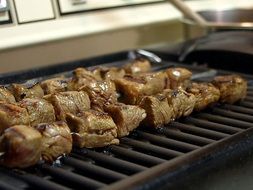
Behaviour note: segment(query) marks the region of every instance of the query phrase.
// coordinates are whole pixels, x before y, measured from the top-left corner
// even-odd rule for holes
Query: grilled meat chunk
[[[172,106],[171,107],[168,103],[167,96],[166,96],[163,94],[156,94],[158,95],[150,96],[145,96],[140,99],[138,103],[138,105],[146,111],[147,115],[147,116],[143,121],[141,124],[148,127],[159,127],[169,123],[170,122],[173,115],[173,111]]]
[[[65,121],[66,115],[67,113],[71,113],[75,115],[81,114],[82,113],[89,109],[90,109],[90,100],[87,94],[88,93],[86,93],[82,91],[78,92],[79,91],[69,91],[65,92],[61,92],[47,96],[46,99],[53,104],[55,110],[56,118],[59,120]]]
[[[213,83],[220,91],[220,102],[232,104],[242,99],[246,96],[247,92],[247,81],[245,80],[241,77],[237,75],[229,75],[225,76],[219,76],[215,77]]]
[[[0,157],[0,161],[1,165],[12,168],[25,168],[31,166],[35,164],[40,160],[41,154],[41,134],[35,129],[29,126],[23,125],[15,125],[5,130],[3,134],[0,138],[0,152],[4,152],[4,154]]]
[[[112,117],[117,127],[117,133],[118,137],[122,137],[126,136],[132,131],[139,126],[140,123],[146,116],[145,110],[137,106],[131,105],[120,104],[118,103],[119,104],[109,105],[105,107],[105,111]]]
[[[4,86],[0,86],[0,101],[2,101],[8,103],[13,103],[17,102],[15,100],[15,98],[11,92],[6,88]]]
[[[72,149],[72,138],[69,127],[68,127],[66,123],[61,121],[59,121],[51,124],[43,123],[36,126],[36,129],[41,133],[42,137],[42,158],[47,162],[52,162],[59,157],[70,153]]]
[[[16,99],[16,101],[20,101],[25,98],[42,98],[44,95],[43,89],[41,88],[40,84],[36,84],[31,86],[29,85],[16,84],[12,84],[11,86],[11,90],[14,95]]]
[[[116,103],[117,101],[117,95],[115,86],[113,82],[109,81],[97,81],[96,83],[92,83],[92,85],[85,85],[79,89],[87,93],[90,99],[92,109],[100,111],[103,111],[104,106],[109,104]]]
[[[93,71],[94,75],[99,76],[103,80],[114,80],[119,78],[123,78],[125,74],[125,70],[121,68],[115,67],[99,67],[97,68]]]
[[[190,79],[192,75],[192,74],[188,69],[182,68],[170,68],[166,70],[166,72],[169,78],[170,82],[170,89],[176,89],[180,88],[184,89],[189,85]]]
[[[114,81],[116,86],[117,91],[122,94],[120,101],[127,104],[135,104],[139,97],[146,95],[151,95],[156,94],[163,91],[163,89],[167,87],[167,82],[168,82],[166,73],[162,72],[158,72],[156,73],[145,74],[138,76],[133,76],[129,75],[123,76],[125,77],[121,79],[117,79]]]
[[[79,90],[79,88],[84,86],[88,84],[91,85],[93,84],[91,83],[96,83],[98,81],[102,80],[100,76],[97,74],[92,73],[92,72],[87,70],[84,68],[77,68],[73,73],[74,75],[71,81],[69,81],[68,86],[68,90],[72,90],[71,91],[75,90]]]
[[[187,88],[187,92],[191,93],[192,94],[196,97],[196,101],[194,109],[196,111],[200,111],[211,105],[212,105],[218,101],[220,97],[220,91],[215,86],[210,83],[193,83],[192,82],[191,87]]]
[[[14,104],[7,103],[3,102],[0,102],[0,124],[1,122],[0,129],[0,134],[7,128],[14,125],[29,125],[29,116],[26,109],[24,108],[22,108]]]
[[[127,74],[128,74],[145,73],[151,71],[151,63],[146,59],[142,58],[138,58],[129,63],[123,66],[123,68]]]
[[[117,144],[120,142],[117,138],[117,127],[110,116],[109,115],[105,113],[92,110],[84,112],[82,115],[78,116],[80,117],[75,116],[72,114],[67,114],[66,120],[72,132],[73,141],[74,145],[81,148],[86,147],[86,148],[103,147],[112,144]]]
[[[26,98],[19,102],[20,107],[24,108],[27,110],[29,117],[31,127],[32,126],[38,125],[40,123],[50,123],[55,121],[55,115],[54,108],[51,103],[43,99],[27,98]]]
[[[192,112],[194,108],[196,101],[196,99],[194,95],[187,92],[181,89],[174,90],[168,89],[167,89],[162,92],[167,96],[168,103],[171,107],[172,105],[173,111],[172,120],[178,119],[178,118],[190,115]]]
[[[49,79],[41,82],[41,86],[43,89],[45,94],[51,94],[61,92],[63,92],[67,90],[68,84],[69,79],[65,78],[51,78],[53,79]]]

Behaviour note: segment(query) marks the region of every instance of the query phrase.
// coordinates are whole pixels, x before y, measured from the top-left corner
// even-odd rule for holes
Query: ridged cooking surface
[[[97,189],[109,186],[138,173],[147,171],[152,167],[178,158],[183,155],[188,154],[195,150],[199,150],[208,145],[226,138],[252,127],[253,117],[253,86],[249,86],[248,90],[248,94],[245,100],[234,105],[221,105],[204,111],[200,113],[195,113],[188,117],[171,123],[167,127],[156,129],[144,129],[140,128],[134,131],[130,136],[122,138],[119,146],[113,145],[102,149],[74,149],[70,155],[59,160],[53,165],[42,164],[32,168],[24,170],[11,170],[3,168],[0,169],[0,189],[81,189]],[[244,75],[251,85],[253,76]],[[203,69],[191,67],[196,73]],[[227,73],[222,70],[221,74]]]

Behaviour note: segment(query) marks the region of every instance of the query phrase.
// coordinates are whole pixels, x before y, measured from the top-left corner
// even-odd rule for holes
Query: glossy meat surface
[[[132,131],[138,127],[140,123],[146,116],[145,110],[137,106],[131,105],[120,104],[118,103],[119,104],[110,105],[106,106],[105,110],[113,119],[117,127],[117,131],[118,137],[122,137],[126,136]]]
[[[91,83],[96,83],[98,81],[102,80],[100,76],[98,74],[92,73],[93,72],[87,70],[84,68],[78,68],[74,70],[73,74],[73,78],[68,83],[68,90],[72,91],[79,90],[79,88],[84,86],[88,84],[91,85],[93,84]]]
[[[220,91],[220,102],[232,104],[242,99],[246,96],[247,92],[247,81],[245,80],[241,77],[237,75],[228,75],[224,76],[219,76],[215,77],[213,83]]]
[[[15,98],[11,92],[6,88],[4,86],[0,86],[0,101],[2,101],[8,103],[14,103],[16,102]]]
[[[196,101],[196,99],[194,95],[187,92],[181,89],[175,90],[166,89],[163,93],[166,95],[168,102],[169,105],[172,106],[173,110],[173,113],[172,120],[187,116],[191,114],[194,108]]]
[[[103,80],[114,80],[119,78],[123,78],[125,74],[126,74],[124,69],[116,67],[99,67],[97,68],[93,71],[91,71],[95,74],[93,75],[99,76]]]
[[[127,64],[123,66],[123,68],[127,74],[132,74],[143,73],[150,72],[151,70],[151,63],[146,59],[142,58],[138,58],[134,60]]]
[[[5,130],[1,137],[0,138],[0,152],[4,152],[4,155],[0,157],[0,163],[5,166],[12,168],[25,168],[31,166],[35,164],[40,160],[41,154],[41,138],[42,138],[39,132],[35,129],[29,126],[23,125],[15,125]]]
[[[170,122],[173,115],[173,111],[172,106],[171,107],[168,103],[167,97],[163,94],[156,94],[158,95],[150,96],[146,96],[142,97],[138,103],[138,105],[146,111],[147,115],[147,117],[143,120],[142,125],[149,127],[160,127]]]
[[[110,116],[109,115],[105,113],[92,110],[90,110],[83,113],[83,114],[78,117],[71,114],[67,114],[67,122],[72,132],[73,142],[74,145],[81,148],[85,147],[88,148],[103,147],[112,144],[117,144],[120,142],[117,138],[117,127]]]
[[[29,120],[29,116],[27,110],[24,108],[19,107],[18,105],[2,102],[0,102],[0,124],[1,122],[0,129],[0,135],[5,129],[14,125],[28,125],[30,124]]]
[[[25,98],[42,98],[44,96],[44,92],[40,85],[41,84],[37,84],[30,86],[28,86],[20,84],[12,84],[11,87],[12,94],[15,96],[16,100],[16,101],[20,101]]]
[[[180,88],[185,89],[188,85],[190,81],[190,79],[192,75],[191,71],[185,68],[175,67],[177,68],[170,68],[166,70],[167,75],[168,75],[170,82],[170,89],[176,89]]]
[[[194,109],[196,111],[200,111],[218,102],[220,97],[220,91],[215,86],[210,83],[192,83],[190,88],[187,89],[187,93],[188,92],[192,94],[196,97],[196,101]]]
[[[58,121],[51,124],[44,123],[36,126],[36,129],[41,133],[42,137],[42,159],[46,161],[47,162],[52,162],[59,157],[70,153],[72,149],[72,138],[70,130],[68,126],[65,122]]]
[[[69,79],[64,78],[60,78],[60,77],[58,78],[54,78],[46,80],[41,82],[41,86],[43,89],[45,94],[51,94],[61,92],[63,92],[67,90],[68,84]]]
[[[28,113],[30,122],[30,125],[33,126],[37,125],[41,123],[50,123],[55,121],[55,113],[53,105],[47,101],[43,99],[27,98],[26,98],[19,102],[19,106],[26,109]]]
[[[91,108],[96,110],[103,111],[105,105],[112,104],[117,102],[117,94],[115,86],[113,82],[109,81],[98,81],[95,83],[90,84],[92,85],[86,85],[80,88],[80,90],[86,92],[88,95],[91,102]]]
[[[163,91],[163,89],[167,87],[167,75],[163,72],[159,72],[155,73],[143,74],[138,76],[126,75],[124,78],[120,79],[116,79],[115,82],[116,88],[122,96],[120,100],[125,103],[128,104],[135,104],[139,97],[146,95],[153,95]]]
[[[46,99],[53,104],[55,110],[56,116],[57,119],[60,120],[65,121],[66,115],[68,113],[70,113],[76,115],[80,114],[84,112],[89,109],[90,109],[90,100],[87,94],[88,93],[86,93],[82,91],[78,92],[79,91],[68,91],[66,92],[62,92],[50,95]]]

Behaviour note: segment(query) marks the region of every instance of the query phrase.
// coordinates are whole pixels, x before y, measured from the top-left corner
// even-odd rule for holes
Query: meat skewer
[[[31,166],[35,164],[40,160],[41,154],[41,142],[42,138],[40,133],[38,131],[31,127],[26,125],[15,125],[11,127],[10,127],[4,131],[2,136],[0,138],[0,151],[2,155],[1,157],[0,155],[0,164],[12,168],[25,168]]]
[[[73,144],[78,147],[85,147],[89,148],[106,146],[112,144],[119,144],[119,138],[127,135],[140,124],[143,125],[156,127],[164,125],[175,119],[189,115],[193,110],[199,111],[218,101],[232,103],[241,99],[246,95],[247,85],[246,81],[238,76],[221,76],[214,79],[213,84],[207,83],[190,83],[191,72],[183,68],[170,68],[163,72],[151,73],[140,73],[151,70],[143,64],[145,68],[137,72],[130,71],[135,75],[127,75],[120,69],[99,69],[92,71],[80,68],[75,70],[73,80],[58,78],[50,79],[41,84],[45,92],[46,96],[43,97],[47,100],[40,99],[42,95],[39,83],[30,88],[23,85],[14,85],[12,91],[19,102],[16,104],[13,100],[3,99],[5,101],[13,101],[10,103],[0,102],[0,120],[4,125],[1,126],[0,149],[0,162],[9,167],[27,167],[37,163],[41,156],[46,162],[51,162],[61,155],[70,153]],[[7,159],[13,154],[9,151],[17,150],[17,144],[25,150],[29,152],[31,160],[23,156],[21,152],[16,152],[16,156],[19,160],[12,158],[8,162]],[[118,91],[123,94],[123,102],[133,105],[126,105],[117,101],[117,92],[115,89],[114,82]],[[31,137],[26,134],[22,136],[25,131],[31,133]],[[41,148],[32,151],[32,149],[38,146]],[[138,62],[133,67],[137,66],[141,67]],[[70,89],[79,91],[65,91]],[[56,122],[55,119],[62,120]],[[33,128],[27,125],[35,126]],[[12,143],[18,141],[15,145]]]
[[[112,144],[117,144],[120,142],[117,138],[117,127],[110,116],[106,113],[93,110],[89,110],[84,112],[78,116],[72,115],[74,114],[67,113],[66,118],[68,125],[70,128],[73,134],[72,133],[73,141],[74,145],[80,148],[87,147],[85,148],[103,147]]]
[[[232,104],[244,98],[246,98],[245,97],[247,93],[247,81],[245,80],[241,77],[237,75],[229,75],[225,76],[218,76],[214,78],[213,83],[219,90],[221,95],[219,101],[222,103],[227,103]]]
[[[67,91],[68,85],[68,83],[69,79],[60,77],[56,78],[48,79],[46,80],[41,82],[41,86],[44,91],[45,94],[53,94],[55,93]]]
[[[78,92],[79,91],[69,91],[65,92],[61,92],[54,94],[49,95],[45,97],[54,107],[57,120],[66,121],[66,114],[69,113],[73,114],[75,115],[80,114],[90,109],[90,100],[87,94],[88,93],[86,93],[82,91]]]
[[[36,83],[38,84],[29,85],[31,84],[22,85],[24,84],[12,84],[10,88],[12,92],[16,99],[16,101],[20,101],[25,98],[42,98],[44,95],[43,89],[41,88],[40,84]]]
[[[136,58],[136,59],[127,64],[123,66],[123,68],[127,74],[131,74],[146,73],[151,71],[151,64],[147,59],[141,58]]]
[[[19,102],[19,106],[26,109],[28,113],[29,117],[30,124],[31,126],[35,126],[41,123],[51,123],[55,121],[55,113],[53,105],[51,104],[47,101],[43,99],[33,98],[25,98]]]
[[[15,104],[6,103],[4,102],[0,102],[0,124],[1,122],[0,129],[0,135],[6,128],[10,127],[14,125],[29,125],[30,123],[29,116],[27,110],[24,108],[22,108]]]
[[[2,101],[8,103],[16,103],[15,97],[13,95],[6,87],[2,86],[0,86],[0,101]]]
[[[210,83],[194,83],[196,82],[192,83],[190,87],[187,88],[187,92],[193,94],[196,98],[196,102],[194,108],[195,111],[200,111],[218,102],[220,98],[220,90]]]
[[[49,124],[50,123],[42,123],[36,126],[35,129],[40,132],[40,133],[42,137],[41,142],[41,155],[43,160],[51,163],[59,157],[70,153],[72,149],[72,138],[70,130],[68,126],[65,122],[60,121]]]

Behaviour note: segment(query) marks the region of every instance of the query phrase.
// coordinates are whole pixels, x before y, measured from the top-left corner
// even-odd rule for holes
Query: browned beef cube
[[[192,74],[188,69],[182,68],[170,68],[166,70],[166,72],[169,78],[170,82],[170,89],[175,89],[180,88],[184,89],[189,85],[190,79],[192,75]]]
[[[100,67],[96,68],[93,72],[96,76],[97,75],[101,77],[101,79],[106,80],[114,80],[119,78],[123,78],[125,74],[125,70],[121,68],[113,67]]]
[[[167,87],[167,75],[163,72],[159,72],[155,73],[145,74],[138,76],[134,76],[126,75],[124,78],[115,80],[116,89],[121,93],[122,97],[121,96],[121,101],[127,104],[135,104],[139,97],[146,95],[153,95],[163,91],[162,90]]]
[[[196,99],[194,95],[187,92],[181,89],[175,90],[166,89],[166,90],[162,93],[166,95],[168,100],[168,104],[173,107],[173,113],[172,120],[177,119],[181,117],[187,116],[191,114],[194,108],[196,101]]]
[[[147,117],[143,120],[142,125],[149,127],[159,127],[169,123],[170,122],[173,115],[173,111],[172,106],[171,107],[168,103],[167,97],[165,95],[161,94],[156,94],[158,95],[150,96],[146,96],[142,97],[138,103],[140,107],[144,109],[146,111],[147,115]]]
[[[29,116],[26,109],[18,106],[17,105],[8,103],[0,102],[0,124],[1,122],[0,129],[0,134],[7,128],[14,125],[28,125],[30,124],[29,120]]]
[[[25,168],[31,166],[35,164],[40,160],[41,154],[41,136],[39,132],[35,129],[29,126],[23,125],[15,125],[5,130],[1,137],[0,138],[0,152],[4,152],[0,159],[0,163],[5,166],[7,167],[14,168]]]
[[[106,106],[105,110],[113,119],[117,126],[117,131],[118,137],[121,137],[126,136],[132,131],[139,126],[140,123],[146,116],[145,110],[137,106],[132,105],[118,104],[113,104],[115,105],[110,105]]]
[[[50,95],[46,97],[47,100],[53,104],[55,110],[56,118],[59,120],[65,121],[66,114],[69,113],[76,115],[80,114],[84,112],[89,109],[90,109],[90,100],[87,94],[88,93],[86,93],[82,91],[78,92],[79,91],[69,91],[65,92],[62,92]]]
[[[242,99],[246,96],[247,92],[247,81],[245,80],[241,77],[237,75],[229,75],[225,76],[218,76],[214,79],[213,83],[220,91],[220,102],[224,103],[228,103],[231,104]]]
[[[11,89],[12,92],[16,99],[16,101],[20,101],[25,98],[42,98],[44,95],[43,89],[41,88],[40,84],[37,84],[30,86],[19,84],[12,84]]]
[[[53,79],[49,79],[41,82],[41,86],[43,89],[45,94],[51,94],[59,92],[63,92],[67,90],[68,84],[69,79],[63,78],[51,78]]]
[[[151,63],[146,59],[142,58],[138,58],[134,60],[127,64],[123,66],[123,68],[126,72],[126,73],[130,74],[143,73],[151,71]]]
[[[13,103],[17,102],[15,100],[15,98],[11,92],[6,88],[4,86],[0,86],[0,101],[2,101],[8,103]]]
[[[117,144],[120,142],[117,138],[117,128],[111,117],[107,114],[105,113],[92,110],[84,112],[81,116],[77,117],[71,114],[67,114],[67,122],[72,132],[73,141],[74,145],[81,148],[86,147],[86,148],[103,147],[112,144]]]
[[[24,108],[27,110],[29,117],[31,126],[34,126],[39,124],[40,123],[50,123],[55,121],[55,114],[53,105],[47,101],[43,99],[37,99],[33,98],[33,99],[30,98],[26,98],[19,102],[20,107]]]
[[[45,123],[37,125],[36,128],[41,134],[42,136],[42,158],[47,162],[52,162],[59,157],[70,153],[72,149],[72,136],[70,132],[70,130],[66,123],[61,121],[60,121],[49,124]]]
[[[103,111],[104,106],[109,104],[116,103],[117,101],[117,95],[115,86],[113,82],[109,81],[99,81],[95,83],[94,83],[91,85],[87,85],[80,88],[80,90],[85,91],[88,95],[90,99],[92,109],[99,110]]]
[[[188,92],[192,94],[196,97],[196,101],[194,109],[196,111],[200,111],[206,108],[207,107],[212,105],[218,101],[220,97],[220,93],[219,89],[218,89],[210,83],[192,83],[191,87],[187,89],[187,93]]]
[[[74,75],[71,81],[69,81],[68,86],[68,90],[79,90],[79,88],[84,86],[88,84],[91,85],[93,84],[91,83],[95,83],[100,80],[101,80],[100,76],[89,71],[84,68],[78,68],[74,71]]]

